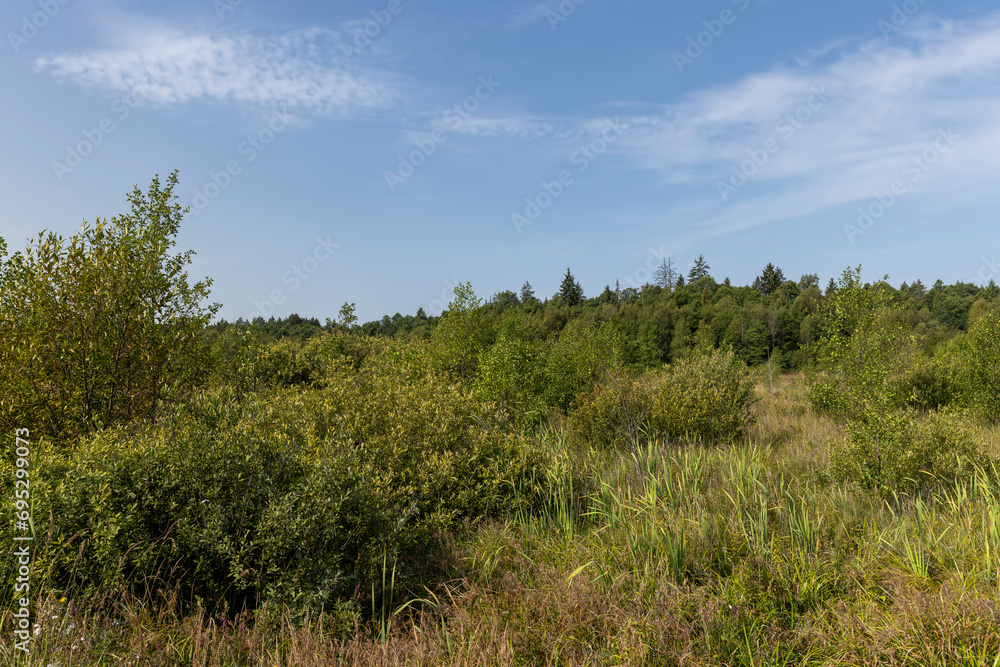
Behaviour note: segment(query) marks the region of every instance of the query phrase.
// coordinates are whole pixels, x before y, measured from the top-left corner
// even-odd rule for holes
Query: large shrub
[[[418,365],[420,357],[402,346],[371,358],[358,370],[345,363],[331,374],[322,388],[290,387],[248,395],[235,403],[226,389],[210,391],[158,424],[107,430],[82,440],[73,454],[54,454],[40,465],[36,516],[52,517],[52,538],[38,567],[53,569],[55,583],[92,591],[130,587],[141,593],[180,586],[188,599],[200,598],[209,605],[252,606],[266,599],[288,604],[300,612],[342,606],[368,593],[385,559],[396,571],[396,582],[415,589],[434,568],[430,555],[438,537],[458,525],[518,506],[514,490],[543,460],[530,440],[499,429],[467,391]]]
[[[582,392],[589,392],[601,381],[624,354],[624,337],[611,325],[606,323],[590,325],[577,321],[565,329],[550,348],[545,363],[545,396],[547,403],[567,411],[574,399]]]
[[[128,197],[132,212],[84,226],[81,232],[67,240],[53,233],[43,234],[23,252],[0,262],[0,425],[5,431],[31,424],[32,430],[65,441],[106,426],[155,417],[162,404],[183,401],[208,370],[201,332],[219,305],[204,306],[211,280],[189,284],[185,268],[191,261],[192,251],[170,255],[184,212],[172,192],[178,181],[175,171],[163,188],[155,177],[145,195],[137,187]]]
[[[319,386],[325,383],[326,379],[343,367],[360,368],[370,356],[389,348],[388,340],[345,333],[320,333],[301,343],[289,338],[269,343],[263,342],[260,332],[252,326],[246,329],[230,326],[212,340],[210,347],[212,363],[211,385],[229,387],[239,395],[265,389],[307,384]]]
[[[568,428],[576,439],[601,448],[629,446],[633,448],[648,431],[655,397],[655,380],[649,376],[633,377],[620,367],[609,374],[589,392],[581,394],[576,400],[568,420]]]
[[[953,403],[959,392],[955,371],[949,360],[937,357],[920,357],[913,358],[911,364],[890,380],[891,390],[896,398],[896,405],[926,410],[940,409]]]
[[[514,413],[523,414],[537,413],[541,407],[545,346],[517,311],[509,311],[502,316],[496,341],[489,347],[481,351],[478,363],[478,373],[475,384],[477,393],[483,400],[492,402]]]
[[[986,311],[978,315],[959,347],[964,402],[984,418],[993,421],[1000,420],[1000,314],[994,311]]]
[[[481,300],[476,298],[470,283],[463,283],[454,288],[454,298],[431,334],[433,357],[436,367],[462,380],[472,380],[476,374],[480,354],[491,345],[495,337],[493,322],[489,319],[481,306]]]
[[[715,349],[684,358],[669,366],[660,386],[653,407],[652,426],[670,437],[698,437],[709,440],[725,440],[737,437],[756,421],[754,409],[756,401],[752,376],[743,362],[737,359],[732,350],[723,351]]]
[[[883,493],[918,491],[929,486],[947,487],[967,479],[977,466],[988,467],[989,461],[981,432],[974,420],[963,414],[945,411],[932,411],[926,414],[912,413],[905,419],[903,429],[894,437],[882,442],[881,458],[871,459],[865,432],[857,428],[849,428],[848,438],[833,449],[832,464],[835,479],[842,481],[855,481],[868,488]]]
[[[885,460],[894,443],[899,440],[905,421],[897,407],[898,397],[894,391],[893,380],[902,374],[916,354],[913,337],[905,331],[898,316],[898,307],[892,303],[891,288],[884,279],[874,284],[861,283],[859,268],[844,272],[833,293],[825,303],[822,321],[824,334],[817,345],[819,365],[825,372],[818,376],[820,384],[811,390],[811,398],[817,407],[845,418],[858,454],[864,457],[866,470],[881,471],[887,464]]]

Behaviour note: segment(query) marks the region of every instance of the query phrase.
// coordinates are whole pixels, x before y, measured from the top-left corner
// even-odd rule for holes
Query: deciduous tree
[[[174,171],[163,188],[157,176],[145,194],[137,186],[128,197],[132,211],[109,220],[100,218],[69,239],[44,231],[22,252],[15,253],[0,267],[0,419],[5,429],[29,424],[55,439],[69,439],[96,429],[133,420],[155,418],[162,402],[183,400],[207,371],[208,355],[200,334],[220,306],[202,304],[209,294],[210,278],[190,285],[184,268],[191,263],[192,250],[170,255],[184,212],[173,193],[178,180]]]

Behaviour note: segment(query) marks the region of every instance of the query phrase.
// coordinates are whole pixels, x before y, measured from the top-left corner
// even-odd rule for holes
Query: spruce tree
[[[785,278],[781,269],[773,265],[773,263],[768,263],[761,275],[756,278],[753,284],[753,288],[765,296],[769,296],[775,292],[785,282]]]
[[[567,272],[561,284],[559,296],[570,306],[576,306],[582,303],[584,296],[582,288],[572,275],[571,270],[567,267]]]
[[[709,276],[708,270],[709,272],[710,267],[704,259],[703,255],[699,255],[694,264],[694,265],[689,273],[688,282],[692,283],[701,278]]]

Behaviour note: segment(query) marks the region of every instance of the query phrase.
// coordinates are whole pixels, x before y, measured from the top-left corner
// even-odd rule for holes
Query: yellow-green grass
[[[844,437],[842,427],[810,410],[801,376],[786,375],[771,389],[759,386],[759,420],[744,440],[733,443],[646,442],[638,451],[598,452],[571,442],[560,430],[540,434],[552,457],[544,509],[484,525],[448,542],[450,581],[425,590],[396,593],[397,606],[345,636],[334,636],[324,618],[299,626],[244,614],[226,621],[178,611],[176,600],[112,602],[46,600],[37,610],[42,629],[25,664],[196,665],[937,665],[1000,666],[1000,488],[995,470],[981,470],[961,484],[888,499],[848,484],[835,484],[827,472],[830,446]],[[984,427],[985,438],[994,455],[1000,454],[1000,431]],[[10,642],[4,641],[2,660],[11,657]],[[11,636],[9,613],[2,632]]]

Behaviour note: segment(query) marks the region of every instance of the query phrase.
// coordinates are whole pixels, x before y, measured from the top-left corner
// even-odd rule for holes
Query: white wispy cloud
[[[876,190],[885,190],[894,179],[904,179],[908,193],[947,187],[958,195],[965,188],[976,188],[995,177],[1000,158],[1000,16],[993,16],[974,23],[949,22],[915,31],[894,41],[873,40],[830,58],[828,46],[817,52],[826,57],[799,59],[799,67],[781,67],[751,75],[731,84],[700,90],[656,112],[627,119],[631,128],[615,148],[624,151],[637,167],[660,174],[667,183],[697,184],[704,195],[703,227],[722,231],[806,215],[848,203],[870,200]],[[724,205],[717,188],[768,142],[776,149],[748,180]],[[904,177],[901,170],[913,156],[922,154],[950,127],[955,140],[916,181]]]
[[[557,128],[556,122],[550,120],[519,116],[508,117],[474,117],[466,118],[456,126],[444,119],[435,120],[432,124],[432,129],[439,128],[474,137],[499,138],[537,139],[551,135]]]
[[[164,26],[147,26],[140,34],[115,47],[38,58],[36,67],[57,77],[116,94],[127,93],[141,86],[148,102],[163,105],[176,105],[197,102],[233,103],[271,108],[282,107],[294,112],[325,114],[352,114],[389,106],[400,97],[388,77],[361,71],[344,63],[339,48],[341,33],[319,29],[309,29],[268,36],[233,33],[217,34],[184,32]]]

